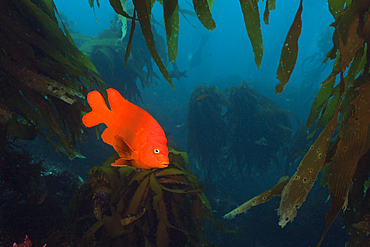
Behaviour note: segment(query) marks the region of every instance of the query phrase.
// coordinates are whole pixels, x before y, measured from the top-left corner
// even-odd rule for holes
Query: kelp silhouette
[[[89,110],[78,99],[84,99],[88,90],[104,87],[103,82],[98,78],[96,68],[86,56],[76,48],[66,28],[62,31],[59,27],[55,13],[56,9],[54,4],[47,4],[42,0],[35,1],[8,1],[2,5],[0,12],[1,19],[0,32],[4,34],[0,41],[1,50],[0,55],[0,81],[0,121],[4,124],[9,122],[8,129],[19,130],[12,136],[21,139],[32,139],[35,135],[35,131],[46,139],[56,150],[64,153],[71,159],[83,156],[75,150],[75,142],[81,138],[81,133],[84,128],[81,122],[81,111]],[[58,139],[59,143],[54,140],[53,135]],[[14,121],[8,121],[10,117]]]
[[[253,169],[260,173],[267,172],[272,162],[279,165],[278,154],[282,152],[292,133],[292,128],[289,116],[296,118],[294,114],[277,106],[273,101],[258,93],[244,82],[222,92],[218,87],[204,84],[199,85],[193,92],[189,102],[189,111],[187,120],[188,134],[188,149],[194,156],[201,178],[209,183],[217,181],[221,177],[232,174],[236,174],[244,179],[245,175],[249,175]]]
[[[358,0],[345,7],[339,5],[330,10],[336,21],[331,25],[335,27],[333,38],[334,48],[328,53],[327,57],[335,60],[333,71],[324,82],[312,106],[310,115],[307,122],[308,128],[318,119],[317,128],[324,127],[321,133],[302,160],[295,174],[288,180],[282,182],[227,214],[223,217],[230,218],[254,206],[271,199],[270,195],[282,195],[279,209],[280,219],[279,224],[283,227],[296,216],[297,210],[302,204],[317,178],[317,174],[324,168],[323,179],[327,180],[332,206],[326,217],[326,224],[323,235],[319,241],[318,246],[320,245],[326,233],[336,217],[342,210],[346,224],[346,229],[351,235],[351,239],[345,246],[358,246],[369,242],[369,238],[366,234],[367,230],[366,224],[369,224],[368,209],[365,205],[369,205],[369,198],[364,190],[364,181],[370,176],[367,162],[370,145],[368,131],[370,120],[370,115],[369,99],[370,95],[369,72],[370,65],[367,58],[369,35],[369,20],[365,20],[363,13],[369,10],[370,5],[368,1]],[[340,82],[336,83],[336,75],[340,75]],[[335,135],[335,128],[340,127],[339,132]],[[351,192],[350,187],[356,189]]]

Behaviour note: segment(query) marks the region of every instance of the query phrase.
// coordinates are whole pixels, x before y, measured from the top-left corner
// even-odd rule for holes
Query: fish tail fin
[[[92,111],[88,113],[83,116],[82,120],[85,126],[90,127],[96,126],[97,125],[106,121],[106,116],[108,115],[110,111],[104,99],[100,93],[101,92],[95,91],[93,91],[88,94],[87,99],[87,100],[89,104],[92,109]]]
[[[186,78],[187,78],[187,70],[185,70],[181,73],[181,77],[182,76]]]

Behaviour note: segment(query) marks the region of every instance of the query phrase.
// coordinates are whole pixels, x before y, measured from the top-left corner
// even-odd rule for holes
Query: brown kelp
[[[41,0],[32,1],[28,0],[19,0],[3,2],[0,12],[1,23],[0,30],[2,37],[0,41],[0,104],[2,115],[2,123],[7,125],[9,129],[18,130],[14,135],[18,138],[33,139],[35,130],[41,135],[58,151],[65,153],[71,160],[75,157],[83,157],[74,148],[76,141],[80,139],[83,127],[81,121],[81,111],[88,110],[77,98],[83,99],[87,91],[92,89],[96,86],[103,87],[103,83],[96,74],[97,70],[87,57],[76,48],[67,30],[62,31],[58,25],[55,6],[53,2]],[[54,140],[55,136],[59,143]]]
[[[272,162],[279,165],[279,156],[292,134],[292,128],[289,116],[296,118],[294,114],[277,106],[274,102],[251,88],[243,81],[240,85],[222,91],[217,87],[204,84],[199,85],[193,92],[189,102],[189,108],[187,121],[188,133],[188,149],[194,156],[202,178],[211,183],[210,177],[214,181],[224,175],[218,171],[227,169],[231,171],[235,171],[243,177],[250,174],[253,169],[259,173],[267,172]]]
[[[238,166],[238,172],[242,175],[251,173],[252,169],[258,173],[267,172],[272,162],[279,165],[279,160],[278,155],[289,140],[293,131],[289,116],[295,117],[298,120],[295,115],[288,111],[282,109],[271,100],[249,87],[247,83],[244,82],[226,90],[229,102],[225,116],[230,135],[229,142],[230,147],[227,156],[227,163]]]
[[[202,179],[208,180],[212,177],[217,178],[218,169],[222,162],[220,161],[226,153],[227,137],[227,133],[226,124],[224,120],[224,112],[228,103],[226,96],[218,87],[202,84],[197,87],[194,90],[189,101],[188,110],[187,126],[188,130],[188,150],[193,153],[195,159],[202,173],[201,175]],[[211,174],[213,170],[217,172],[215,174]]]
[[[351,239],[345,246],[365,246],[369,241],[366,237],[368,218],[369,197],[364,188],[365,182],[369,174],[368,156],[370,144],[368,130],[370,122],[369,110],[370,86],[368,49],[370,21],[368,17],[370,2],[363,0],[358,0],[346,5],[329,1],[330,11],[336,20],[332,25],[335,29],[333,36],[333,49],[328,53],[327,57],[335,60],[332,72],[324,82],[312,106],[310,115],[307,122],[308,128],[317,120],[317,128],[324,128],[301,162],[296,173],[290,179],[281,191],[281,200],[279,209],[280,219],[279,224],[283,227],[296,216],[297,211],[305,200],[308,193],[313,186],[319,172],[325,168],[322,179],[327,179],[332,207],[326,217],[326,225],[318,246],[321,244],[324,236],[338,214],[342,212],[346,225],[346,229],[351,235]],[[238,207],[235,212],[239,213],[244,210]],[[231,212],[224,217],[236,216]],[[338,82],[336,79],[338,74],[340,78]],[[273,195],[280,195],[278,191]],[[339,128],[337,135],[335,130]]]
[[[155,83],[156,85],[155,79],[159,78],[157,74],[153,71],[152,58],[148,49],[146,48],[144,36],[139,32],[134,33],[131,46],[131,55],[125,66],[125,55],[129,40],[129,36],[126,36],[121,40],[122,31],[118,26],[117,20],[111,22],[112,23],[109,29],[105,30],[100,34],[93,37],[88,41],[82,43],[80,49],[85,52],[94,64],[100,73],[102,81],[110,85],[115,85],[126,99],[137,102],[142,99],[137,82],[139,78],[142,88],[150,87]],[[163,38],[156,32],[154,27],[152,27],[155,40],[157,40],[157,49],[160,53],[161,57],[167,58],[167,54],[165,48],[165,44],[160,42]],[[127,23],[131,23],[130,19]]]
[[[72,205],[74,221],[69,231],[71,234],[60,239],[64,243],[72,241],[80,246],[105,246],[109,245],[142,246],[197,246],[208,246],[212,244],[206,240],[205,235],[206,226],[205,219],[209,219],[219,230],[228,231],[222,224],[215,220],[209,203],[198,180],[187,167],[188,163],[187,154],[171,149],[169,167],[164,169],[143,170],[132,167],[123,167],[119,168],[111,167],[109,162],[100,167],[93,167],[89,172],[88,180],[76,195]],[[115,153],[110,159],[118,158]]]
[[[130,40],[132,40],[132,35],[135,30],[135,21],[139,22],[148,47],[154,60],[162,74],[172,87],[174,87],[172,80],[167,69],[156,48],[156,42],[153,38],[153,33],[151,23],[151,13],[153,6],[156,1],[133,0],[134,10],[133,14],[129,15],[126,9],[127,1],[111,0],[109,2],[117,14],[124,18],[134,20],[131,25],[130,36]],[[241,9],[244,17],[244,21],[248,35],[252,45],[256,66],[260,67],[262,61],[263,51],[261,23],[258,5],[258,0],[240,0]],[[179,23],[179,13],[181,9],[177,0],[158,1],[163,7],[165,30],[166,28],[166,39],[168,48],[169,62],[173,62],[177,59],[178,49]],[[298,40],[301,28],[300,22],[301,20],[302,5],[298,11],[295,20],[287,37],[281,56],[281,67],[278,72],[281,76],[281,80],[286,84],[293,69],[288,69],[285,67],[294,68],[296,60],[298,48],[296,44]],[[212,30],[217,26],[211,14],[211,9],[214,5],[214,1],[194,0],[193,3],[195,13],[204,27],[209,30]],[[275,0],[266,1],[263,20],[265,24],[269,24],[269,12],[275,9]],[[94,8],[95,0],[89,0],[90,6]],[[126,52],[127,57],[130,53],[130,44]],[[99,0],[96,1],[99,8]]]

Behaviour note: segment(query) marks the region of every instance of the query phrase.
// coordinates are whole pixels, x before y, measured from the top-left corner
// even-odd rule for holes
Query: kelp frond
[[[0,98],[6,112],[14,113],[18,118],[23,119],[29,124],[38,126],[38,131],[56,150],[65,153],[71,160],[75,157],[83,157],[74,148],[75,142],[79,139],[83,127],[81,121],[81,111],[88,110],[78,99],[83,99],[87,91],[93,89],[95,85],[100,88],[105,87],[97,75],[97,70],[91,62],[74,44],[66,28],[62,31],[59,27],[55,14],[56,10],[54,3],[42,0],[35,1],[25,0],[8,1],[2,5],[0,12],[1,25],[0,30],[2,37],[0,41],[0,72]],[[52,140],[54,135],[60,143]]]
[[[222,224],[214,219],[209,202],[205,196],[201,184],[187,167],[187,154],[170,148],[170,165],[164,169],[143,170],[132,167],[117,168],[109,166],[95,167],[90,170],[88,179],[81,196],[75,198],[75,218],[74,225],[71,230],[73,236],[77,237],[83,233],[82,239],[78,240],[81,245],[88,245],[95,241],[113,244],[124,244],[128,246],[140,246],[145,243],[155,246],[183,246],[187,243],[191,246],[198,245],[205,246],[208,242],[205,238],[206,223],[204,219],[209,219],[219,230],[229,232]],[[88,229],[82,230],[86,225],[90,225]],[[88,215],[91,210],[94,215]]]
[[[346,6],[329,1],[330,10],[336,20],[332,25],[336,28],[333,37],[333,48],[327,57],[335,60],[332,72],[324,82],[312,106],[310,115],[307,122],[307,127],[311,127],[317,119],[316,129],[324,128],[301,162],[296,172],[289,180],[281,192],[281,200],[278,212],[280,216],[279,224],[283,227],[296,216],[297,211],[305,200],[316,179],[319,172],[325,167],[322,184],[328,184],[332,207],[326,217],[326,225],[318,245],[319,247],[325,235],[340,211],[345,212],[344,217],[346,224],[346,229],[351,235],[351,239],[345,246],[358,246],[369,242],[369,238],[362,231],[367,231],[364,225],[368,220],[368,209],[363,205],[368,205],[370,197],[365,196],[364,184],[370,173],[368,163],[370,146],[369,127],[370,123],[369,110],[370,99],[369,68],[368,50],[370,20],[368,17],[370,2],[363,0],[354,1]],[[265,192],[251,200],[252,204],[248,201],[244,206],[225,215],[226,218],[231,218],[242,210],[246,210],[257,203],[257,199],[264,195],[269,195]],[[339,125],[339,132],[335,135],[337,127]],[[341,78],[336,82],[337,74]]]

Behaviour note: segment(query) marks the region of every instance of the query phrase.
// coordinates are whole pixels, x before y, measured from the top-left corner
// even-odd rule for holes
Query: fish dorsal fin
[[[85,115],[82,120],[86,127],[92,127],[105,122],[106,115],[109,111],[104,99],[100,93],[101,92],[95,91],[93,91],[88,94],[87,99],[87,100],[89,104],[92,109],[92,111],[86,114]]]
[[[138,137],[138,132],[143,129],[146,130],[143,132],[151,131],[152,128],[158,128],[159,125],[153,117],[147,112],[141,108],[123,98],[117,90],[111,88],[107,90],[109,103],[112,111],[115,117],[109,120],[109,124],[113,126],[112,133],[119,136],[124,138],[125,142],[127,143],[134,149],[142,145],[137,143],[142,140]]]
[[[120,136],[116,135],[114,136],[115,140],[115,147],[116,151],[119,155],[119,157],[125,160],[131,160],[133,159],[132,154],[134,153],[134,149]]]
[[[126,103],[124,102],[126,101],[118,91],[112,88],[108,89],[107,89],[109,105],[110,105],[110,109],[114,112],[118,113]]]

